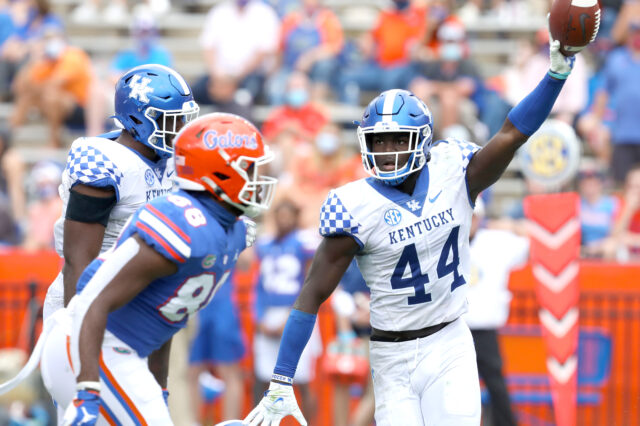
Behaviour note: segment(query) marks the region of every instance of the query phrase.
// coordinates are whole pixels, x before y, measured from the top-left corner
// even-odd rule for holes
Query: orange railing
[[[640,266],[626,266],[604,263],[582,262],[580,277],[580,326],[578,400],[578,425],[640,425]],[[508,384],[521,425],[553,425],[553,415],[545,365],[545,350],[538,324],[538,306],[535,296],[535,283],[530,268],[526,267],[512,274],[510,285],[514,295],[508,325],[500,332]],[[0,347],[16,346],[28,349],[38,329],[33,327],[34,313],[44,297],[46,288],[56,275],[60,266],[58,257],[52,252],[29,254],[16,250],[0,252]],[[257,269],[254,264],[248,271],[239,271],[236,275],[234,296],[239,307],[241,320],[249,345],[243,364],[247,379],[246,383],[247,395],[251,395],[252,378],[251,339],[254,329],[251,313],[253,286]],[[319,372],[313,386],[320,402],[317,418],[309,422],[315,425],[332,425],[332,384]],[[332,313],[325,303],[318,316],[325,346],[336,335]],[[219,415],[219,406],[208,407]],[[251,403],[249,399],[245,408],[249,410]]]

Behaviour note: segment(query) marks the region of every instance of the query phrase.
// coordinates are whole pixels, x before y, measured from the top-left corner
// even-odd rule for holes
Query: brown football
[[[601,13],[598,0],[554,0],[551,8],[549,20],[549,27],[552,37],[556,40],[560,41],[562,53],[567,56],[571,56],[583,49],[584,47],[595,40],[600,25]]]

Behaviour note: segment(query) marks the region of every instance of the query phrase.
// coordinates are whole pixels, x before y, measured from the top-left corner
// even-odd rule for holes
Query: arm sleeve
[[[89,186],[100,188],[113,187],[116,193],[116,197],[119,202],[120,198],[119,190],[123,175],[116,165],[104,154],[98,149],[92,146],[86,145],[77,145],[72,147],[68,157],[66,169],[72,181],[72,187],[80,183]]]
[[[321,209],[320,216],[320,222],[319,231],[321,236],[326,237],[345,235],[351,236],[358,244],[362,249],[364,246],[364,242],[361,238],[360,229],[361,227],[346,208],[338,196],[335,191],[331,191],[324,203]]]

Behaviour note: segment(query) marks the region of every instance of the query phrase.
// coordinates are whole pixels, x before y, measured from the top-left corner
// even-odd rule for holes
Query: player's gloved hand
[[[265,393],[263,398],[258,405],[250,413],[243,422],[252,426],[262,425],[267,426],[271,425],[277,426],[284,417],[291,415],[303,426],[308,425],[298,406],[294,393],[292,385],[288,385],[277,383],[271,381],[269,389]]]
[[[257,235],[257,228],[256,223],[252,220],[244,216],[241,217],[245,225],[246,229],[246,248],[251,247],[255,242]]]
[[[75,397],[66,409],[63,420],[63,426],[91,426],[95,425],[99,415],[100,399],[99,392],[92,390],[78,390]]]
[[[550,59],[551,64],[549,74],[555,78],[564,80],[569,76],[573,68],[575,61],[575,56],[566,56],[560,52],[561,43],[557,40],[554,40],[549,29]],[[547,16],[547,24],[549,21],[549,13]]]

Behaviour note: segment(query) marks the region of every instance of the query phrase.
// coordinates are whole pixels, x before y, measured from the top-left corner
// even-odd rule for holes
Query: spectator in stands
[[[313,145],[293,150],[289,172],[292,179],[292,191],[298,194],[302,206],[301,217],[301,224],[303,228],[315,229],[318,225],[318,212],[330,189],[366,176],[361,166],[361,154],[357,153],[350,147],[345,146],[340,128],[334,124],[330,123],[323,127],[315,137]],[[283,186],[287,184],[284,178]]]
[[[299,72],[293,72],[289,77],[287,84],[287,90],[285,94],[286,103],[272,110],[265,121],[262,130],[263,135],[282,156],[280,168],[283,172],[289,170],[291,158],[295,151],[301,147],[312,143],[318,133],[328,121],[328,117],[323,110],[310,100],[310,84],[306,74]]]
[[[253,122],[252,117],[253,115],[251,105],[241,94],[237,92],[238,86],[238,81],[229,75],[219,75],[209,80],[208,89],[208,95],[211,102],[213,110],[217,112],[222,112],[235,114],[245,118]]]
[[[535,88],[535,84],[531,79],[543,70],[548,68],[549,62],[548,31],[546,27],[539,30],[536,34],[535,43],[522,47],[514,65],[506,69],[502,77],[502,82],[504,89],[502,106],[495,102],[486,105],[487,113],[484,117],[485,123],[489,126],[490,130],[494,130],[501,125],[510,109]],[[586,106],[588,89],[587,85],[588,73],[588,67],[582,55],[575,55],[576,60],[572,73],[572,78],[567,80],[551,111],[551,116],[572,125],[575,118]]]
[[[607,240],[611,235],[616,218],[619,213],[619,201],[616,197],[605,195],[606,170],[596,162],[590,162],[585,159],[581,165],[578,175],[578,188],[581,200],[580,210],[581,228],[581,242],[583,255],[589,257],[603,257],[607,248]]]
[[[468,311],[463,317],[471,330],[476,350],[478,371],[490,395],[491,424],[499,426],[516,426],[516,422],[502,370],[503,363],[498,340],[498,329],[506,324],[509,314],[511,295],[508,289],[509,274],[513,268],[526,262],[529,248],[528,238],[503,230],[481,228],[481,223],[484,217],[484,202],[478,197],[472,218],[470,234],[470,251],[471,271],[467,298],[469,303]]]
[[[280,20],[290,13],[299,8],[300,4],[300,0],[263,0],[264,3],[271,5],[276,12]]]
[[[452,13],[450,0],[430,0],[428,10],[426,16],[426,24],[421,39],[413,52],[413,58],[416,60],[426,62],[439,58],[441,50],[441,43],[440,36],[445,35],[450,37],[451,30],[441,32],[440,28],[445,25],[451,28],[461,28],[464,32],[464,25],[457,15]]]
[[[616,45],[621,45],[626,43],[630,34],[630,23],[640,20],[640,2],[633,0],[604,0],[600,2],[603,9],[603,19],[606,23],[611,20],[606,16],[606,12],[610,9],[617,12],[615,16],[615,22],[611,31],[611,37]],[[600,29],[602,31],[602,23]]]
[[[336,58],[343,46],[343,36],[341,24],[337,16],[329,8],[322,6],[322,0],[303,0],[300,8],[288,14],[283,20],[281,34],[280,49],[278,57],[279,69],[271,78],[268,83],[270,103],[278,105],[283,103],[287,79],[291,72],[295,70],[306,73],[312,82],[311,93],[313,99],[324,100],[327,96],[338,63]]]
[[[127,71],[134,67],[146,64],[155,64],[164,65],[169,67],[173,67],[173,60],[171,55],[167,49],[158,42],[158,30],[153,16],[146,14],[136,14],[132,21],[130,33],[133,43],[133,47],[123,49],[117,52],[111,63],[110,69],[112,82],[113,84]]]
[[[63,203],[58,194],[58,187],[61,183],[62,165],[51,161],[42,161],[33,166],[28,178],[30,201],[27,211],[27,223],[23,247],[27,250],[39,250],[54,249],[54,238],[53,234],[54,224],[61,215]]]
[[[61,20],[52,12],[48,0],[14,0],[0,11],[0,100],[10,98],[11,94],[11,84],[20,67],[27,62],[32,52],[33,46],[38,40],[42,38],[44,29],[51,27],[63,28]]]
[[[393,7],[382,11],[374,28],[361,39],[360,48],[363,60],[352,68],[344,70],[338,79],[340,101],[355,105],[360,103],[360,90],[380,91],[397,88],[406,89],[413,74],[411,63],[412,53],[421,39],[426,28],[425,9],[417,0],[393,0]]]
[[[113,101],[115,84],[123,74],[134,67],[146,64],[156,64],[173,67],[173,60],[169,51],[159,42],[157,28],[154,17],[147,13],[138,12],[134,16],[129,30],[134,45],[122,49],[117,52],[112,60],[106,76],[97,76],[92,80],[91,95],[88,99],[87,112],[87,135],[97,135],[103,133],[106,117],[113,115]]]
[[[18,152],[11,147],[10,132],[4,127],[0,127],[0,246],[5,245],[16,245],[20,242],[21,236],[20,223],[25,219],[26,205],[26,194],[23,186],[24,182],[25,166],[22,158]]]
[[[11,124],[16,127],[24,123],[30,110],[35,107],[44,117],[49,128],[49,145],[53,147],[62,147],[61,134],[63,123],[76,126],[84,124],[84,106],[86,105],[92,78],[92,66],[88,55],[80,49],[69,45],[60,31],[54,27],[50,27],[47,31],[40,47],[42,52],[35,55],[33,59],[18,75],[14,83],[15,107],[11,120]]]
[[[434,128],[445,129],[460,122],[470,129],[475,129],[477,121],[478,107],[471,100],[474,96],[482,91],[482,81],[474,63],[468,57],[468,49],[464,26],[456,20],[443,23],[438,30],[437,59],[419,62],[419,75],[410,83],[410,90],[429,105],[440,122],[435,124]]]
[[[613,112],[613,119],[611,125],[611,140],[612,146],[611,169],[615,183],[622,183],[631,167],[640,162],[640,121],[638,117],[638,104],[640,100],[640,20],[630,22],[627,42],[624,46],[610,53],[602,71],[604,81],[602,89],[597,93],[593,108],[593,114],[596,122],[602,122],[607,105],[610,99]]]
[[[626,177],[623,198],[621,202],[620,212],[613,229],[613,249],[604,254],[612,254],[616,257],[618,261],[636,261],[640,260],[640,165],[635,164],[628,172]]]
[[[239,87],[247,91],[254,101],[261,92],[267,70],[267,62],[277,51],[280,29],[280,23],[274,9],[260,0],[225,0],[212,8],[206,17],[200,39],[207,71],[206,75],[193,85],[194,97],[199,104],[211,104],[209,85],[211,81],[221,76],[235,79]]]
[[[292,306],[302,288],[303,280],[318,243],[314,233],[300,230],[299,221],[300,208],[289,199],[283,199],[273,209],[273,217],[275,221],[275,235],[261,239],[256,246],[256,254],[260,262],[259,280],[256,286],[255,310],[256,316],[256,333],[254,339],[254,364],[256,380],[254,390],[254,403],[259,402],[267,389],[276,363],[281,336]],[[313,419],[316,402],[308,384],[314,377],[314,360],[321,352],[320,336],[316,328],[300,359],[294,379],[298,385],[302,396],[302,404],[306,417]]]
[[[189,380],[192,385],[191,402],[194,412],[202,425],[207,424],[203,416],[203,400],[209,399],[207,393],[216,377],[210,373],[214,371],[224,384],[221,388],[223,401],[222,419],[216,419],[216,423],[225,419],[241,418],[244,405],[244,393],[243,375],[240,363],[245,354],[245,341],[233,295],[233,276],[217,291],[215,296],[207,306],[197,313],[197,330],[196,335],[192,343],[189,358]]]

